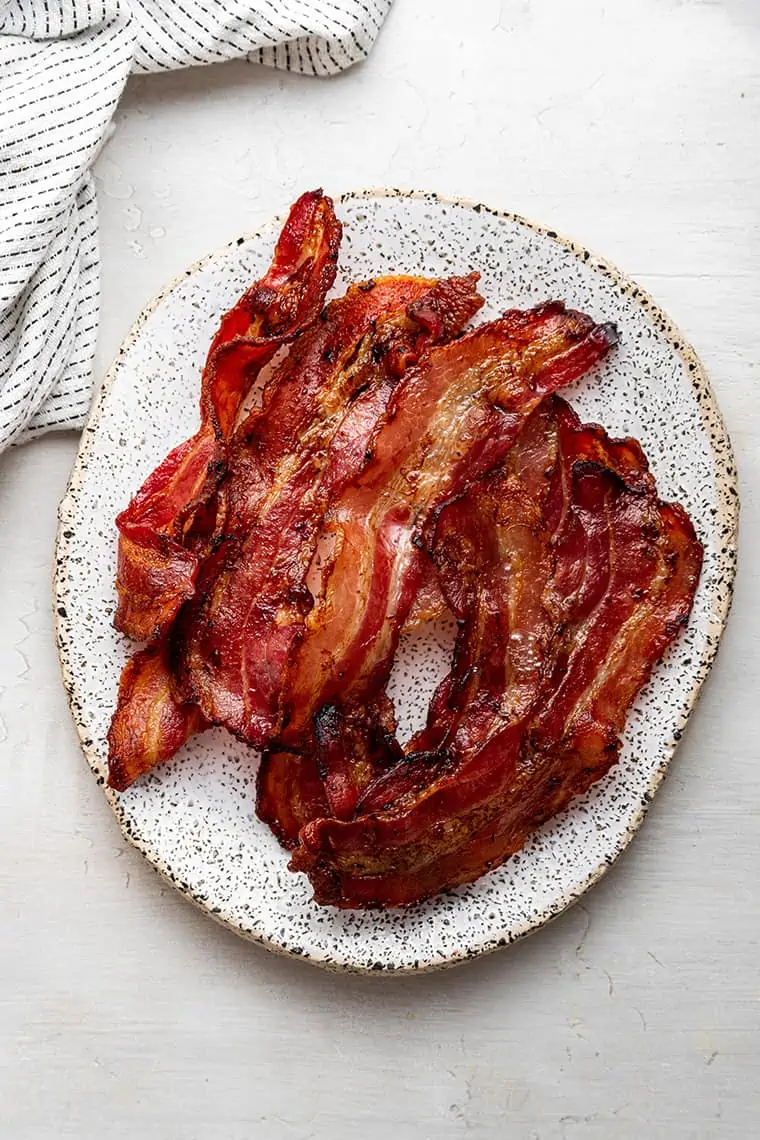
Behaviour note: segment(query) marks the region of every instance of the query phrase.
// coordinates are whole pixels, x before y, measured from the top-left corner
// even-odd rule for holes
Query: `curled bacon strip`
[[[117,628],[152,643],[126,665],[109,734],[109,784],[122,790],[211,722],[266,750],[258,774],[257,813],[292,852],[291,868],[308,873],[318,902],[345,907],[402,906],[478,877],[520,848],[531,831],[587,789],[616,762],[628,708],[688,616],[701,567],[702,549],[682,508],[661,502],[642,450],[633,440],[611,440],[599,426],[582,424],[556,391],[589,371],[616,342],[616,331],[555,301],[461,332],[481,304],[474,275],[442,281],[397,276],[364,283],[322,308],[333,279],[341,228],[320,190],[300,198],[291,211],[268,272],[221,321],[202,376],[200,431],[168,456],[120,516]],[[401,631],[448,608],[460,626],[451,671],[434,694],[426,726],[402,749],[386,685]],[[242,418],[241,410],[260,371],[285,344],[290,350],[273,368],[257,405]]]
[[[256,811],[260,819],[267,823],[284,848],[293,850],[297,845],[300,831],[309,821],[329,815],[330,808],[314,753],[302,756],[286,752],[267,752],[262,758],[257,777]]]
[[[627,710],[657,661],[687,619],[701,566],[701,547],[683,510],[659,502],[642,454],[634,443],[610,441],[600,428],[581,426],[568,406],[558,400],[537,410],[504,465],[472,492],[466,530],[459,503],[441,522],[436,546],[445,594],[468,611],[457,647],[455,667],[434,698],[429,725],[412,744],[413,751],[366,791],[352,820],[316,819],[302,828],[291,866],[309,872],[318,901],[349,907],[402,905],[475,878],[520,848],[530,832],[603,775],[616,760]]]
[[[341,227],[334,214],[332,202],[319,191],[304,194],[292,207],[267,274],[247,291],[221,323],[210,348],[203,375],[200,400],[201,426],[192,438],[175,448],[151,475],[116,521],[120,533],[117,575],[118,606],[114,620],[117,629],[140,641],[154,639],[167,629],[183,601],[192,596],[199,563],[198,539],[203,552],[207,544],[207,531],[216,525],[213,498],[226,466],[227,446],[240,407],[258,374],[280,348],[317,317],[335,277]],[[199,534],[193,534],[193,525],[208,506],[212,517],[204,519]]]
[[[279,729],[282,685],[312,600],[306,583],[327,506],[372,460],[371,441],[402,375],[427,347],[455,335],[483,303],[475,289],[477,274],[436,283],[415,278],[389,278],[351,289],[327,308],[324,323],[302,338],[281,367],[289,381],[275,378],[274,402],[244,437],[239,464],[232,464],[230,480],[230,515],[238,544],[221,552],[213,576],[182,623],[176,659],[185,695],[197,701],[209,721],[222,724],[252,744],[265,745]],[[288,389],[298,384],[298,396]]]
[[[373,445],[374,459],[367,472],[333,504],[327,519],[336,536],[335,553],[323,594],[308,616],[306,637],[295,657],[285,696],[287,717],[281,740],[296,749],[309,739],[312,718],[321,706],[336,699],[357,706],[386,682],[401,631],[426,572],[426,549],[437,514],[507,453],[528,415],[550,391],[579,377],[606,354],[616,338],[613,330],[552,302],[526,313],[515,311],[479,327],[451,345],[433,350],[397,387],[386,418]]]
[[[171,632],[171,653],[177,667],[171,672],[168,651],[159,656],[167,666],[162,691],[165,723],[177,724],[189,702],[200,699],[209,717],[239,729],[227,710],[242,690],[241,655],[263,655],[264,646],[272,645],[284,664],[291,640],[298,635],[297,618],[308,598],[305,582],[328,497],[366,463],[366,442],[400,375],[426,345],[454,335],[483,303],[476,290],[477,275],[440,281],[398,276],[350,287],[346,295],[329,304],[318,322],[301,336],[266,386],[261,408],[253,410],[236,431],[229,453],[229,472],[221,488],[225,501],[225,524],[216,549],[202,564],[195,597],[185,605]],[[123,782],[128,771],[136,778],[151,766],[146,757],[157,756],[149,733],[140,749],[141,712],[134,683],[121,689],[116,715],[121,723],[132,723],[128,752],[120,744],[123,734],[111,740],[111,764]],[[184,720],[189,734],[208,724],[201,712]],[[232,697],[220,698],[225,670],[232,683]],[[289,627],[274,618],[279,598],[280,609],[291,613]],[[141,658],[130,668],[133,680],[150,659]],[[183,741],[175,731],[170,738],[175,751]],[[151,684],[155,684],[156,662],[150,658]],[[167,740],[160,760],[172,754]]]
[[[176,753],[188,737],[207,726],[197,706],[176,702],[172,693],[172,681],[166,654],[166,642],[160,642],[137,653],[126,665],[120,681],[118,703],[108,733],[109,757],[108,785],[122,792],[139,777]]]

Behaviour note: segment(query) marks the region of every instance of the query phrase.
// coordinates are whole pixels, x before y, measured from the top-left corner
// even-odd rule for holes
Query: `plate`
[[[621,760],[606,778],[535,834],[523,851],[477,882],[400,912],[344,912],[314,905],[307,878],[287,872],[287,855],[253,812],[256,754],[217,728],[189,742],[175,758],[121,795],[105,788],[107,727],[115,704],[119,674],[133,647],[113,630],[116,514],[166,452],[195,431],[201,365],[221,314],[268,265],[281,218],[192,266],[143,310],[122,346],[94,404],[60,511],[55,582],[57,633],[63,676],[82,748],[127,838],[182,893],[231,930],[264,946],[327,967],[358,971],[418,971],[455,963],[517,940],[556,916],[600,878],[634,835],[662,778],[714,657],[729,608],[735,563],[738,498],[730,443],[707,378],[693,350],[651,298],[609,264],[550,230],[480,204],[424,193],[381,190],[345,194],[336,204],[345,228],[336,292],[350,281],[395,271],[440,276],[480,269],[487,305],[478,320],[554,297],[619,326],[622,342],[601,369],[566,393],[584,418],[601,422],[614,434],[631,434],[643,442],[662,496],[685,505],[705,546],[704,567],[689,627],[657,669],[629,714]],[[403,731],[421,724],[431,690],[446,670],[454,634],[444,623],[408,636],[399,652],[391,685]]]

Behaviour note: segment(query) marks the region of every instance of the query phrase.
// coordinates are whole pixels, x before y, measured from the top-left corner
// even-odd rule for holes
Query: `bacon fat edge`
[[[518,850],[532,831],[596,782],[616,762],[627,710],[664,651],[687,620],[701,567],[701,547],[683,510],[660,502],[639,447],[629,441],[610,441],[600,428],[580,425],[568,406],[557,399],[537,410],[501,469],[486,478],[472,494],[469,539],[460,519],[441,517],[438,549],[444,587],[467,604],[453,670],[434,697],[429,724],[411,745],[412,751],[366,790],[352,820],[316,819],[302,828],[291,866],[309,873],[318,901],[344,907],[404,905],[474,879]],[[446,553],[447,531],[455,546]]]
[[[280,348],[316,319],[335,277],[341,230],[330,199],[318,191],[303,194],[291,209],[267,274],[247,291],[222,320],[209,351],[202,378],[200,404],[201,426],[194,436],[174,449],[151,475],[117,519],[119,542],[117,569],[118,605],[114,620],[116,628],[137,640],[154,640],[166,630],[184,600],[192,596],[199,562],[199,550],[207,548],[208,529],[214,530],[214,495],[226,468],[227,446],[240,408],[255,379]],[[205,513],[210,516],[194,534],[194,526]]]
[[[210,722],[222,724],[252,745],[265,746],[279,730],[284,680],[313,600],[306,583],[328,506],[373,461],[372,440],[404,373],[427,348],[456,334],[482,304],[474,275],[435,283],[411,277],[377,280],[371,290],[357,286],[327,308],[325,323],[299,341],[282,367],[299,388],[296,401],[283,379],[275,384],[275,401],[300,408],[301,429],[281,444],[283,414],[269,416],[275,443],[260,424],[242,452],[239,474],[233,463],[230,495],[232,520],[242,517],[233,541],[219,550],[213,574],[189,609],[176,659],[185,697],[195,699]]]
[[[288,580],[263,579],[292,604],[301,605],[307,593],[297,575],[308,563],[306,544],[317,535],[327,497],[367,461],[366,441],[398,378],[426,345],[444,340],[458,332],[483,303],[476,290],[477,274],[435,282],[425,278],[393,277],[351,287],[345,296],[329,304],[318,322],[303,334],[267,384],[261,408],[253,411],[237,429],[229,449],[229,472],[220,489],[225,501],[225,525],[213,551],[200,566],[196,596],[184,606],[171,631],[171,651],[140,658],[130,669],[130,684],[121,689],[115,721],[131,730],[111,734],[110,762],[122,784],[147,770],[149,756],[159,756],[146,724],[141,738],[137,680],[141,666],[150,671],[149,685],[155,690],[158,661],[168,669],[161,691],[165,705],[163,724],[185,723],[189,734],[208,726],[199,709],[192,717],[186,714],[196,695],[194,681],[204,684],[207,659],[198,648],[199,638],[214,628],[206,611],[229,578],[244,588],[245,558],[253,545],[253,572],[270,569],[265,561],[290,545],[291,564]],[[219,621],[213,638],[203,646],[212,660],[222,632]],[[171,732],[173,752],[184,742],[175,730]],[[161,760],[172,754],[166,741],[160,751]],[[134,716],[130,716],[129,703],[135,702]],[[238,566],[237,577],[227,569]]]

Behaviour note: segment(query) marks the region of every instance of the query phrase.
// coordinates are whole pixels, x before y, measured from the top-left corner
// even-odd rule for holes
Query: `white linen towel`
[[[53,429],[82,426],[92,393],[92,367],[99,313],[99,266],[96,198],[91,169],[130,71],[150,72],[240,58],[308,74],[328,77],[367,56],[392,0],[0,0],[0,448]]]

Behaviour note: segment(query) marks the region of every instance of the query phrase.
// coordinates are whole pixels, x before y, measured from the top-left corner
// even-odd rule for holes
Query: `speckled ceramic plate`
[[[455,963],[518,939],[555,917],[597,880],[631,840],[662,778],[716,651],[731,599],[738,500],[731,449],[712,391],[693,350],[649,297],[609,265],[554,233],[509,214],[428,194],[376,191],[344,195],[337,208],[345,226],[338,289],[349,281],[393,271],[438,275],[480,270],[488,305],[481,317],[555,297],[620,326],[621,344],[601,370],[568,393],[583,417],[601,422],[614,434],[632,434],[644,444],[663,496],[685,504],[706,547],[704,568],[689,628],[657,670],[629,716],[622,759],[609,776],[536,834],[522,852],[478,882],[402,912],[344,913],[312,904],[308,880],[286,871],[287,856],[253,813],[256,755],[218,729],[193,739],[177,757],[121,795],[104,790],[125,834],[157,870],[210,915],[245,937],[321,965],[358,971],[414,971]],[[63,676],[86,758],[102,786],[106,769],[105,737],[122,667],[132,647],[112,629],[116,540],[113,518],[168,449],[195,431],[201,363],[220,316],[268,264],[279,220],[193,266],[149,305],[130,331],[96,401],[60,511],[55,598]],[[391,688],[405,730],[421,723],[432,687],[446,670],[453,632],[441,626],[408,637],[398,656]]]

